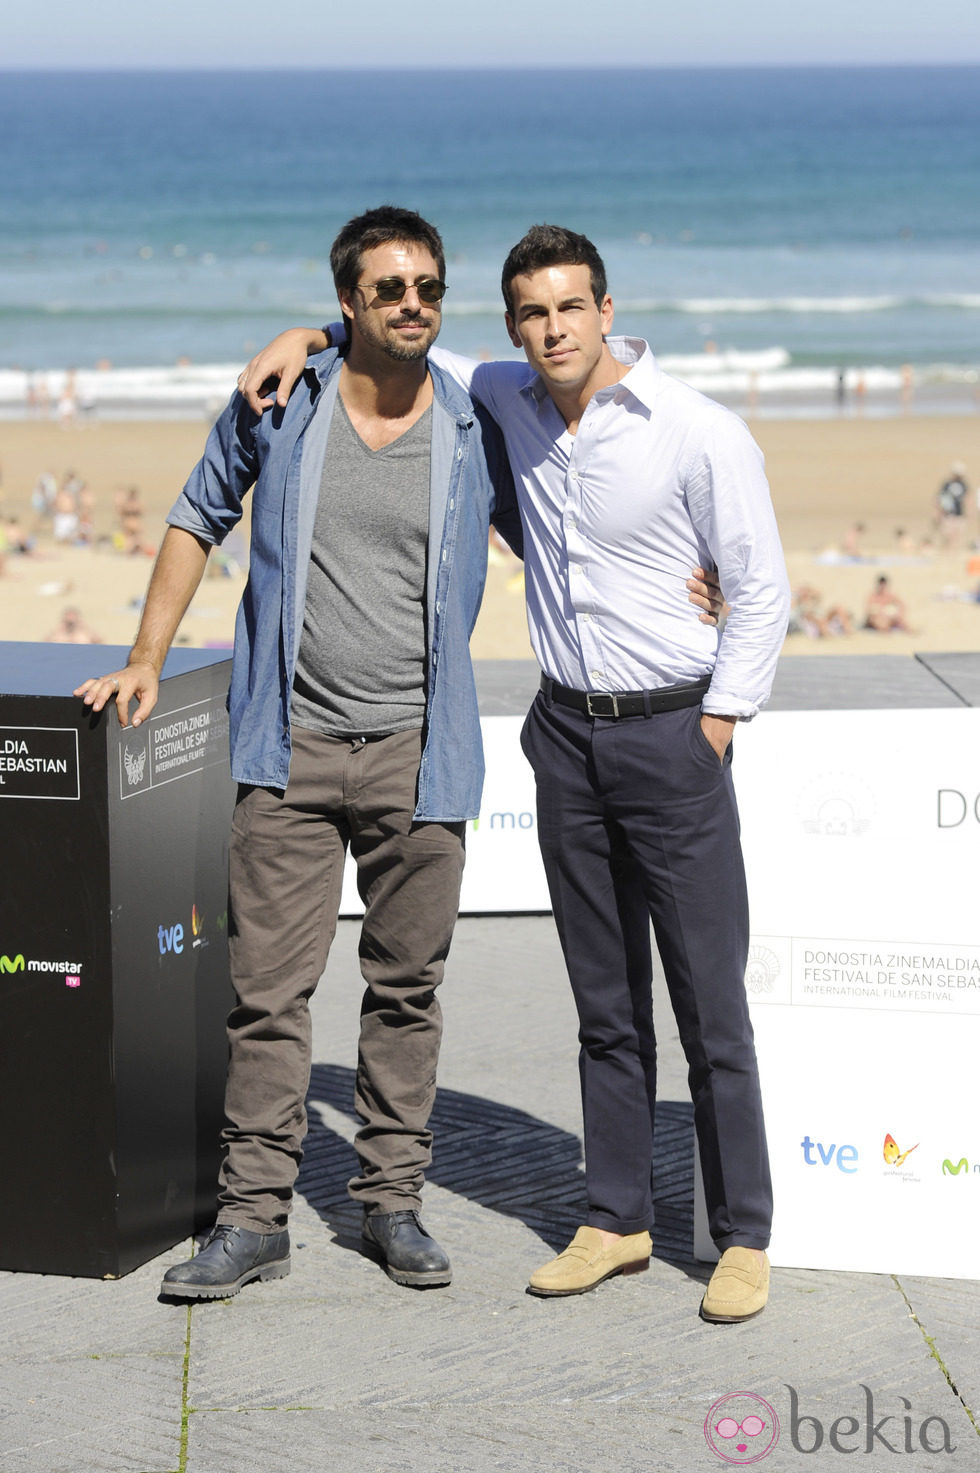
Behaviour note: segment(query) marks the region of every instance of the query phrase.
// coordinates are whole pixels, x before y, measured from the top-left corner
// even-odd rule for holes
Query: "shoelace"
[[[223,1224],[214,1227],[208,1237],[201,1251],[205,1248],[209,1247],[214,1242],[221,1241],[225,1243],[237,1232],[237,1228],[233,1225]]]
[[[414,1209],[402,1209],[387,1215],[393,1219],[394,1225],[393,1232],[396,1231],[399,1225],[404,1222],[413,1222],[420,1233],[424,1236],[428,1236],[421,1223],[418,1211]]]

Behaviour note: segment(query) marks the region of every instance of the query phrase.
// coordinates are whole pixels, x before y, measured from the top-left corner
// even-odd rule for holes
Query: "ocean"
[[[282,326],[337,316],[326,254],[335,231],[352,214],[386,200],[416,208],[440,225],[449,262],[442,342],[461,351],[495,356],[513,353],[503,330],[498,271],[508,248],[535,220],[562,222],[593,237],[606,259],[618,330],[644,336],[681,376],[777,404],[831,404],[839,387],[885,402],[914,381],[919,402],[977,409],[980,357],[980,67],[577,71],[1,73],[0,78],[0,407],[18,413],[30,381],[57,397],[63,369],[75,369],[78,396],[106,408],[198,406],[224,396],[239,365]]]

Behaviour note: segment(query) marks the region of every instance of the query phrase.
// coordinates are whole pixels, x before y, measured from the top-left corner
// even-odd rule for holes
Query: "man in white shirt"
[[[542,669],[542,688],[527,718],[521,742],[536,775],[539,837],[552,903],[579,1015],[588,1219],[565,1251],[530,1277],[530,1292],[550,1298],[584,1292],[614,1274],[639,1271],[649,1264],[653,1214],[651,1178],[656,1056],[651,1000],[651,919],[688,1065],[710,1230],[722,1256],[701,1303],[702,1318],[729,1323],[756,1315],[767,1303],[771,1187],[754,1045],[744,986],[749,921],[731,766],[733,725],[756,714],[768,696],[788,617],[789,589],[760,452],[739,418],[663,373],[642,339],[607,339],[614,317],[601,259],[590,240],[560,227],[535,226],[510,253],[502,275],[507,330],[528,361],[479,364],[434,351],[498,420],[512,464],[525,530],[525,573],[531,642]],[[693,565],[716,566],[731,611],[722,634],[697,619],[678,595]],[[255,402],[274,361],[262,354],[239,383]],[[276,364],[282,401],[295,365]]]

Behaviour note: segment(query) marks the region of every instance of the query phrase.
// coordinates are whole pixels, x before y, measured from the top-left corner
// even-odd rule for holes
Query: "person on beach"
[[[853,562],[859,562],[863,560],[862,540],[866,531],[865,524],[856,520],[848,526],[842,538],[841,549],[844,559]]]
[[[801,584],[792,590],[787,635],[802,634],[810,638],[825,638],[850,635],[853,631],[853,620],[850,612],[838,603],[823,611],[821,607],[823,600],[820,591],[811,585]]]
[[[331,263],[349,342],[316,357],[283,411],[263,416],[234,394],[176,505],[152,577],[137,638],[124,669],[84,682],[75,693],[97,712],[113,700],[121,723],[144,721],[154,707],[164,658],[211,551],[239,523],[244,495],[253,488],[250,574],[237,624],[230,696],[232,774],[240,784],[230,850],[230,957],[238,1003],[230,1017],[225,1144],[216,1225],[199,1255],[165,1274],[161,1293],[191,1299],[226,1297],[254,1279],[282,1277],[289,1269],[288,1214],[306,1126],[304,1102],[312,1057],[308,1000],[325,967],[339,907],[345,851],[351,846],[365,909],[360,948],[365,983],[354,1103],[363,1124],[355,1142],[361,1168],[349,1189],[363,1209],[362,1244],[398,1284],[423,1288],[451,1282],[449,1256],[426,1231],[419,1216],[441,1030],[437,995],[457,913],[465,822],[479,813],[483,768],[479,720],[468,642],[483,592],[490,520],[518,552],[523,540],[510,476],[491,421],[428,356],[440,325],[445,255],[437,231],[413,212],[385,206],[347,222],[332,246]],[[703,608],[704,586],[698,583],[691,600]]]
[[[35,526],[38,527],[44,523],[51,521],[58,492],[57,480],[51,471],[45,470],[40,473],[31,493],[31,505],[35,515]]]
[[[614,1274],[646,1268],[651,1254],[651,1173],[656,1070],[652,1001],[651,917],[689,1069],[711,1234],[722,1255],[700,1305],[707,1321],[741,1321],[761,1311],[768,1300],[771,1187],[756,1059],[744,985],[748,940],[747,901],[731,772],[733,728],[765,704],[787,625],[789,588],[760,453],[741,419],[662,372],[644,340],[608,338],[614,314],[601,257],[587,238],[560,227],[536,226],[511,250],[501,275],[507,332],[527,362],[478,363],[435,351],[502,428],[524,519],[528,622],[543,680],[521,736],[537,782],[539,837],[553,908],[579,1016],[588,1218],[566,1250],[531,1276],[529,1291],[546,1297],[582,1293]],[[250,363],[238,383],[255,410],[286,404],[310,350],[322,349],[326,335],[301,328],[279,338]],[[722,636],[683,617],[671,592],[691,562],[717,566],[730,613]],[[278,376],[276,400],[262,390]]]
[[[966,478],[966,467],[962,462],[956,461],[936,494],[936,513],[935,520],[941,544],[948,548],[957,547],[960,543],[967,513],[969,490]]]
[[[103,644],[102,637],[86,624],[79,608],[75,606],[68,606],[63,609],[58,625],[46,637],[47,642],[79,644]]]
[[[905,603],[893,590],[887,576],[881,575],[876,579],[873,589],[866,602],[864,628],[876,632],[911,632],[908,622]]]
[[[119,528],[114,540],[120,551],[129,556],[154,555],[156,550],[145,542],[144,525],[145,511],[141,494],[137,485],[120,489],[115,498],[115,506]]]

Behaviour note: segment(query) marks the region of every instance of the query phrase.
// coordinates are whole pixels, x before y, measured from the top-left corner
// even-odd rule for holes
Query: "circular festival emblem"
[[[720,1397],[710,1408],[704,1421],[704,1434],[709,1447],[723,1460],[736,1466],[745,1466],[758,1462],[772,1450],[779,1438],[779,1420],[774,1408],[763,1398],[754,1393],[743,1391]]]
[[[752,944],[748,952],[745,980],[747,990],[754,995],[771,994],[781,971],[778,958],[770,949],[758,944]]]
[[[874,795],[866,782],[856,774],[845,772],[825,772],[811,779],[799,793],[797,799],[797,810],[804,832],[813,835],[836,838],[859,838],[868,831],[875,815],[876,804]]]

